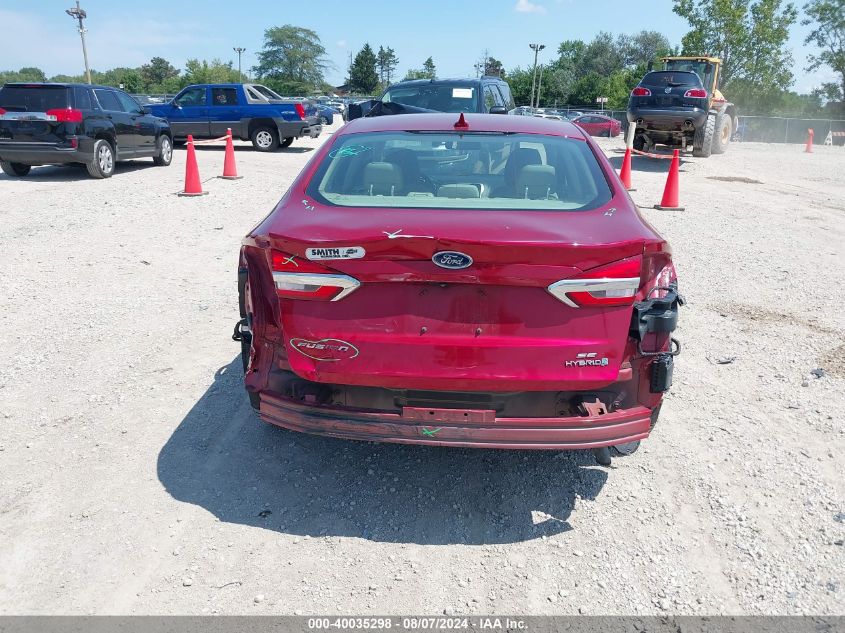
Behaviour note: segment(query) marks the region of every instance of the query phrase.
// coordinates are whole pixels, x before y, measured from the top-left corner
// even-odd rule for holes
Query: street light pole
[[[530,104],[533,108],[534,101],[537,70],[537,65],[538,53],[546,47],[542,44],[533,43],[528,45],[535,52],[533,73],[532,78],[532,84],[531,99]]]
[[[536,102],[535,107],[539,107],[540,96],[542,83],[542,77],[544,66],[545,65],[541,65],[540,67],[538,80],[537,93]]]
[[[77,19],[79,24],[78,29],[81,39],[82,44],[87,83],[92,84],[91,77],[88,61],[85,34],[86,30],[83,25],[83,21],[87,16],[86,12],[81,9],[79,0],[76,0],[76,7],[74,8],[67,9],[66,13],[75,19]]]
[[[246,49],[242,47],[234,47],[233,49],[238,55],[238,65],[239,77],[239,81],[243,81],[243,76],[241,70],[241,57],[242,53],[246,51]]]

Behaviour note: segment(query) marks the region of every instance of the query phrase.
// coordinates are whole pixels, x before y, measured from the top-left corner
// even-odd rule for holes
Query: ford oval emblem
[[[672,89],[671,87],[666,87],[664,90],[665,93],[667,94],[671,93]]]
[[[460,252],[450,251],[443,251],[434,254],[432,260],[435,264],[443,268],[452,269],[463,269],[473,265],[473,260],[470,256]]]

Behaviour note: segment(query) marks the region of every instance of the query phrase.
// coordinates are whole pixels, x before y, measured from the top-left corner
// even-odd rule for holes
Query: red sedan
[[[603,115],[595,114],[586,114],[573,119],[573,123],[581,128],[592,136],[603,136],[614,137],[619,135],[621,131],[621,123],[617,120]]]
[[[345,126],[317,151],[271,214],[244,239],[239,261],[240,319],[234,337],[242,343],[246,388],[263,421],[293,430],[354,439],[451,446],[533,449],[594,449],[599,463],[609,463],[611,446],[619,453],[631,453],[655,426],[664,392],[669,389],[677,343],[671,338],[680,302],[669,244],[641,217],[601,150],[574,125],[535,118],[488,115],[416,114],[357,119]]]

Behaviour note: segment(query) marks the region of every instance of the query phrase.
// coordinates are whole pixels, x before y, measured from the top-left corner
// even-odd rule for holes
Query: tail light
[[[6,110],[2,108],[0,108],[0,116],[4,115],[6,112]]]
[[[55,121],[60,122],[74,122],[78,123],[83,121],[83,116],[81,110],[70,108],[62,108],[60,109],[51,109],[46,111],[47,115],[54,118]]]
[[[306,117],[306,113],[303,104],[299,102],[295,103],[295,108],[300,118],[304,120]]]
[[[651,96],[651,91],[647,88],[641,86],[637,86],[631,91],[631,96],[636,96],[640,97],[647,96]]]
[[[587,307],[610,307],[632,305],[640,283],[641,257],[633,257],[592,269],[578,276],[553,283],[547,289],[551,294],[572,308]]]
[[[684,98],[707,98],[707,91],[703,89],[688,89],[684,94]]]
[[[272,272],[277,294],[281,298],[320,301],[337,301],[353,292],[360,286],[360,281],[315,262],[310,261],[278,251],[271,251],[271,258]]]

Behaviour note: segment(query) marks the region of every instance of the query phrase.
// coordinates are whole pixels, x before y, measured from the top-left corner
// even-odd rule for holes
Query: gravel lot
[[[239,347],[229,339],[237,316],[235,273],[240,237],[269,211],[324,136],[267,156],[239,144],[240,181],[221,181],[223,145],[198,150],[207,197],[179,199],[186,152],[178,150],[171,168],[155,168],[148,160],[120,166],[112,179],[96,182],[76,168],[40,168],[21,181],[0,174],[0,257],[4,274],[0,305],[0,423],[0,613],[87,614],[309,613],[752,614],[842,613],[845,593],[845,484],[841,463],[845,440],[845,283],[845,147],[818,147],[809,156],[797,145],[735,144],[724,157],[683,160],[680,213],[643,209],[644,215],[672,242],[687,303],[679,334],[685,346],[656,432],[636,454],[601,469],[589,453],[495,452],[366,444],[298,435],[259,423],[241,387]],[[669,162],[635,158],[633,199],[648,208],[659,200]],[[621,139],[599,141],[619,167]]]

